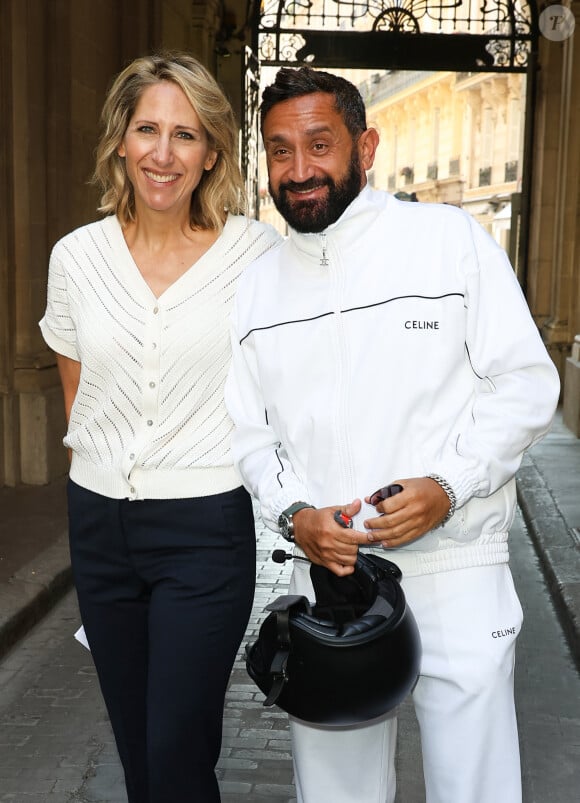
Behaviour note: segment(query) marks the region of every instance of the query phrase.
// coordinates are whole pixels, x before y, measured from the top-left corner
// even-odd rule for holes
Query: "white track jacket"
[[[266,524],[276,531],[279,513],[298,499],[320,507],[362,500],[364,505],[353,526],[362,531],[362,520],[377,513],[363,499],[379,487],[400,480],[434,473],[443,476],[456,492],[458,509],[449,522],[400,549],[389,549],[388,555],[407,574],[418,574],[508,561],[507,539],[515,508],[515,475],[525,449],[538,440],[550,426],[559,395],[559,376],[542,342],[506,254],[470,215],[453,206],[404,202],[367,186],[336,222],[319,235],[294,233],[248,268],[240,280],[232,321],[233,360],[226,387],[226,404],[235,423],[232,454],[248,490],[258,498]]]

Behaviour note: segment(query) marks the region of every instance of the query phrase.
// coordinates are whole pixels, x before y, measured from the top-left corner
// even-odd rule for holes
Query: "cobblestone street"
[[[79,623],[74,594],[69,594],[0,662],[0,800],[21,803],[126,803],[120,769],[89,653],[71,637]],[[511,535],[513,572],[527,618],[518,651],[518,704],[524,772],[525,803],[574,803],[578,798],[580,755],[580,681],[567,647],[520,515]],[[227,695],[223,748],[218,770],[224,803],[290,803],[295,800],[287,719],[278,709],[264,709],[261,695],[247,676],[240,650]],[[257,631],[267,602],[285,591],[292,563],[281,566],[270,561],[271,550],[280,546],[279,538],[260,526],[258,536],[257,588],[253,615],[246,635],[249,641]],[[417,729],[410,703],[401,708],[398,765],[400,803],[422,803],[424,799]]]

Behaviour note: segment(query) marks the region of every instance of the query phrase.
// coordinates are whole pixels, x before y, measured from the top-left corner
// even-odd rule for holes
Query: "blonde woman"
[[[222,399],[230,357],[228,319],[236,282],[246,265],[278,243],[274,229],[243,217],[243,183],[237,160],[237,128],[230,104],[209,72],[190,55],[171,53],[136,59],[116,78],[104,104],[95,175],[103,190],[100,220],[72,232],[57,243],[51,255],[47,309],[40,324],[45,340],[56,351],[69,427],[64,442],[71,455],[68,495],[72,565],[82,618],[124,769],[129,803],[210,803],[221,800],[214,768],[220,753],[223,703],[229,675],[251,611],[255,576],[255,537],[251,502],[233,465],[230,449],[231,422]]]

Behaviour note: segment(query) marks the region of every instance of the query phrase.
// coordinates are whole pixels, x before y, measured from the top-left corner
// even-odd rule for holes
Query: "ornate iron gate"
[[[241,153],[242,170],[246,178],[246,188],[249,216],[257,218],[259,215],[258,178],[258,153],[259,131],[258,118],[259,96],[259,62],[252,48],[246,47],[244,51],[244,78],[245,118],[242,132]]]
[[[537,11],[535,3],[524,0],[365,0],[263,0],[256,20],[258,57],[261,64],[281,65],[291,63],[309,62],[314,66],[334,67],[470,71],[500,71],[521,72],[526,70],[537,34]]]
[[[245,62],[252,70],[251,88],[246,95],[245,166],[252,212],[258,209],[257,163],[250,162],[258,152],[250,148],[251,132],[257,132],[257,108],[260,65],[279,66],[308,63],[315,67],[399,70],[446,70],[458,72],[527,72],[527,105],[521,214],[521,244],[518,261],[525,262],[527,249],[533,127],[531,122],[535,92],[538,28],[538,9],[535,0],[261,0],[249,0],[248,4],[252,35],[251,48],[252,57]]]

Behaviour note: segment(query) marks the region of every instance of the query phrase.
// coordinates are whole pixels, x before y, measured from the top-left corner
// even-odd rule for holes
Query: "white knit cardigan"
[[[241,484],[229,450],[232,424],[223,402],[224,386],[230,360],[229,316],[238,277],[247,265],[279,241],[279,236],[271,226],[230,215],[217,242],[183,275],[157,299],[139,271],[126,244],[119,221],[114,215],[71,232],[55,245],[50,259],[47,308],[40,325],[46,343],[57,353],[81,362],[81,377],[64,444],[72,450],[71,479],[83,487],[112,498],[181,498],[207,495],[227,491]]]

